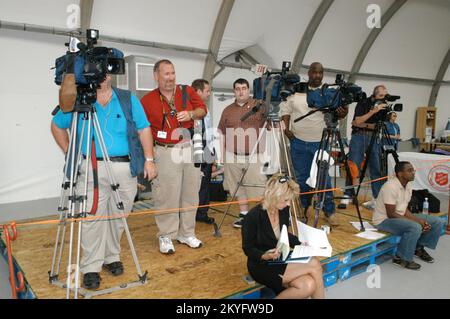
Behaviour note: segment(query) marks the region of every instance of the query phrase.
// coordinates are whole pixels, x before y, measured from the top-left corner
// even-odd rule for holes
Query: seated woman
[[[309,263],[303,264],[290,263],[286,264],[269,264],[270,260],[275,260],[280,256],[280,252],[275,249],[283,225],[289,226],[290,217],[289,208],[292,201],[299,193],[299,185],[286,176],[278,174],[273,176],[267,181],[262,203],[251,209],[244,219],[242,230],[242,243],[244,252],[248,258],[247,265],[250,275],[258,282],[274,290],[278,298],[306,298],[310,297],[316,299],[324,298],[324,289],[321,265],[317,258],[312,258]],[[289,242],[291,247],[300,244],[297,237],[289,233]]]

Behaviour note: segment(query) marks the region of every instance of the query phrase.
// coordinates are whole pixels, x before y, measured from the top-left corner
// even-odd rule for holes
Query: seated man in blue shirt
[[[156,177],[157,172],[153,157],[153,141],[148,120],[139,101],[134,95],[130,95],[131,101],[131,110],[120,103],[118,94],[123,92],[111,87],[111,75],[108,75],[97,90],[97,100],[94,105],[105,144],[107,152],[112,162],[110,166],[116,181],[119,185],[118,192],[124,206],[123,210],[117,208],[105,165],[102,151],[93,128],[91,128],[91,139],[93,134],[95,142],[96,155],[98,162],[98,179],[99,195],[97,212],[95,216],[101,217],[127,213],[131,211],[137,190],[137,175],[144,172],[144,177],[150,180]],[[99,273],[103,266],[115,276],[122,275],[124,266],[120,260],[120,242],[124,227],[121,217],[114,219],[105,220],[99,219],[83,222],[81,245],[83,252],[80,269],[84,275],[83,282],[84,287],[88,289],[97,289],[101,283]],[[73,113],[64,113],[60,110],[54,117],[51,126],[52,133],[58,146],[67,154],[69,145],[69,135],[68,131],[71,127]],[[87,201],[87,211],[91,209],[93,202],[92,190],[94,185],[92,169],[89,165]],[[80,167],[80,175],[77,181],[83,181],[86,173],[86,159],[84,158]],[[79,114],[77,133],[81,137],[83,114]],[[86,124],[82,149],[82,154],[86,155],[87,126]],[[78,193],[83,193],[84,183],[77,183]],[[145,157],[140,159],[131,154],[139,154],[142,158],[142,150]]]

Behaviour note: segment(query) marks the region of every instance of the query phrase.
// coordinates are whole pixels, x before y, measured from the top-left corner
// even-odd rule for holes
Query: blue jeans
[[[352,161],[357,167],[360,174],[361,172],[361,164],[364,159],[365,153],[369,146],[371,137],[370,135],[358,134],[353,134],[350,142],[349,149],[348,160]],[[377,179],[381,177],[380,162],[380,153],[381,149],[378,138],[376,139],[371,151],[368,166],[371,180]],[[372,182],[371,186],[373,198],[377,198],[382,185],[385,183],[383,181]],[[345,192],[346,195],[352,195],[352,189],[347,189]],[[351,186],[347,181],[346,186]]]
[[[375,227],[380,230],[391,233],[394,235],[401,236],[401,240],[398,246],[397,255],[404,260],[408,261],[412,261],[416,248],[424,246],[431,249],[435,249],[437,245],[443,226],[445,222],[438,217],[421,214],[415,214],[416,218],[425,219],[431,226],[431,230],[425,233],[422,232],[422,226],[419,224],[411,220],[401,218],[387,219]]]
[[[296,138],[294,138],[290,141],[291,149],[291,157],[297,180],[300,186],[301,192],[310,192],[312,189],[306,182],[310,175],[310,172],[315,152],[319,150],[320,142],[306,142]],[[335,205],[333,199],[333,192],[325,192],[325,197],[323,209],[326,216],[329,216],[335,213]],[[299,196],[303,207],[308,207],[311,205],[311,201],[313,194]],[[327,171],[326,176],[326,180],[325,189],[331,189],[331,180]]]

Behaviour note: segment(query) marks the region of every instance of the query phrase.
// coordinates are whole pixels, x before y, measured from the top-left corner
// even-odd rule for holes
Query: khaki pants
[[[192,148],[188,145],[183,147],[179,146],[171,148],[156,145],[155,149],[158,171],[158,177],[152,182],[152,192],[154,195],[155,208],[159,210],[170,209],[174,209],[186,207],[197,207],[199,200],[199,192],[201,181],[201,172],[200,167],[195,167],[192,160]],[[188,237],[195,236],[195,218],[197,208],[193,208],[188,210],[180,210],[172,213],[154,216],[159,230],[158,236],[166,236],[174,240],[179,236]]]
[[[113,219],[105,220],[82,221],[82,235],[81,246],[83,251],[83,255],[81,261],[81,272],[85,274],[91,272],[100,272],[103,264],[109,264],[113,262],[120,261],[120,242],[124,227],[121,217]],[[130,163],[126,162],[112,162],[110,166],[115,179],[119,186],[118,191],[120,198],[124,205],[124,211],[118,209],[114,200],[114,194],[106,170],[104,161],[98,161],[98,171],[99,193],[98,208],[95,216],[99,217],[116,215],[131,212],[134,200],[137,190],[137,178],[131,176],[130,169]],[[87,202],[87,210],[90,211],[93,203],[93,178],[91,165],[89,168]],[[77,183],[77,193],[81,195],[84,191],[84,186],[86,166],[86,160],[83,159]],[[88,217],[94,217],[89,214]]]
[[[250,163],[249,168],[243,179],[243,184],[259,185],[262,187],[240,187],[236,195],[239,200],[251,199],[255,199],[262,196],[264,192],[264,186],[267,180],[267,176],[261,173],[262,164],[260,155],[255,154],[252,159],[254,162],[256,159],[256,163]],[[231,153],[227,153],[226,156],[227,162],[224,163],[224,188],[229,190],[231,196],[232,196],[241,177],[242,173],[246,166],[251,156],[237,155]]]

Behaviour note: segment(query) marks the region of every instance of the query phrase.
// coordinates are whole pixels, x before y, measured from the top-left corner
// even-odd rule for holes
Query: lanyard
[[[169,113],[172,118],[176,115],[177,111],[175,107],[175,100],[176,86],[175,88],[170,101],[167,101],[167,99],[160,93],[160,99],[162,107],[163,116],[162,125],[162,129],[164,132],[165,122],[171,130],[172,127],[167,117],[168,113],[165,112],[164,104],[164,100],[166,100],[170,108],[171,108],[171,112]],[[178,126],[181,127],[181,123],[178,122]]]
[[[160,92],[160,101],[161,101],[163,117],[162,122],[162,129],[160,130],[164,131],[165,125],[167,122],[168,127],[171,128],[171,125],[167,117],[167,113],[165,112],[164,105],[164,99]]]

